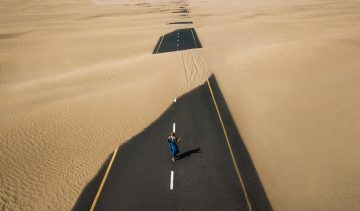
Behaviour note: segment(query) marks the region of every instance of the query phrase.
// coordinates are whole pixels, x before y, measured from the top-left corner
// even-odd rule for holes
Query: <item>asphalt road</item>
[[[262,186],[246,150],[242,144],[234,144],[234,142],[242,142],[241,138],[237,140],[231,140],[231,144],[236,145],[232,149],[235,159],[243,159],[243,161],[237,161],[236,165],[244,176],[244,189],[235,170],[233,158],[230,153],[224,133],[207,83],[177,99],[162,116],[142,132],[120,147],[114,159],[108,175],[95,205],[95,210],[207,210],[272,210]],[[228,137],[232,139],[240,136],[234,128],[233,123],[219,89],[213,76],[210,80],[213,86],[215,98],[219,99],[219,111],[225,113],[225,119],[224,124],[225,128],[230,127]],[[174,122],[177,136],[183,139],[178,145],[180,150],[179,159],[175,162],[171,162],[168,146],[164,140],[173,129]],[[171,171],[174,171],[173,182],[173,190],[170,189]],[[244,166],[247,172],[242,171],[241,166]]]
[[[181,21],[177,22],[172,22],[168,23],[169,25],[180,24],[193,24],[193,22],[191,21]]]
[[[83,210],[92,205],[92,209],[109,211],[114,210],[207,210],[257,210],[266,211],[272,209],[247,149],[238,131],[216,81],[214,76],[210,76],[208,82],[179,98],[152,124],[119,148],[109,162],[100,170],[98,175],[86,187],[72,210]],[[194,28],[185,28],[176,30],[160,37],[153,51],[153,54],[199,48],[203,48]],[[173,129],[182,140],[178,144],[180,152],[176,162],[171,161],[167,142],[165,140]],[[175,22],[169,24],[189,24],[193,22]],[[95,198],[92,202],[95,187],[98,187]]]
[[[197,48],[202,48],[202,46],[199,39],[198,38],[196,31],[194,28],[186,28],[182,29],[178,29],[172,32],[166,34],[160,37],[153,51],[154,54],[168,52],[185,50]]]

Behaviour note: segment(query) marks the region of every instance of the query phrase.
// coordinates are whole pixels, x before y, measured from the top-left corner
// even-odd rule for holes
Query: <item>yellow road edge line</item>
[[[212,96],[213,101],[222,127],[227,143],[230,153],[235,169],[239,180],[243,190],[246,200],[248,206],[250,210],[251,211],[252,211],[252,207],[246,191],[244,183],[237,165],[237,163],[234,157],[234,155],[231,146],[222,118],[216,102],[216,100],[211,87],[209,80],[207,78],[207,81],[208,87]]]
[[[165,36],[166,35],[162,36],[162,37],[157,50],[156,53],[157,54],[159,50],[163,40]]]
[[[90,211],[93,211],[94,210],[97,203],[99,197],[101,193],[103,187],[105,183],[109,172],[112,166],[114,160],[118,151],[119,147],[118,146],[114,152],[108,167],[104,176],[98,190],[94,200],[90,209]]]
[[[191,31],[194,41],[196,47],[197,49],[197,44],[193,33],[193,29],[191,29]]]

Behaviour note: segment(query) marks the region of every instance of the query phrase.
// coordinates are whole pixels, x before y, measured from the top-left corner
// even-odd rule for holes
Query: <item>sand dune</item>
[[[150,54],[160,36],[181,27],[181,25],[166,25],[170,22],[189,21],[188,16],[171,12],[185,4],[174,1],[117,1],[113,0],[81,1],[4,0],[0,5],[0,210],[70,210],[87,182],[91,180],[107,157],[117,146],[136,134],[158,117],[175,98],[202,83],[211,72],[215,73],[234,118],[251,154],[274,210],[356,210],[360,208],[359,157],[360,146],[357,142],[360,123],[358,72],[360,52],[360,3],[356,1],[235,1],[187,1],[191,17],[204,49],[158,54]]]
[[[159,3],[146,7],[137,4],[100,6],[86,1],[76,3],[72,1],[52,2],[31,1],[31,2],[8,5],[1,3],[2,15],[0,42],[1,88],[0,95],[1,181],[0,202],[2,210],[69,210],[74,204],[81,191],[97,172],[104,161],[117,145],[127,140],[147,126],[163,112],[174,98],[196,86],[207,77],[205,64],[197,58],[202,56],[195,51],[178,54],[151,55],[151,51],[159,37],[171,28],[165,24],[164,19],[171,19],[171,14],[165,11],[173,7],[169,4]]]
[[[198,32],[205,47],[203,51],[210,67],[216,75],[241,133],[249,149],[274,209],[279,210],[358,210],[360,205],[357,199],[360,194],[360,185],[357,181],[360,176],[360,169],[356,163],[360,160],[358,139],[360,122],[359,116],[360,112],[359,88],[358,80],[360,76],[358,71],[360,54],[360,6],[359,2],[325,1],[292,2],[276,1],[265,3],[261,1],[237,3],[232,1],[222,6],[206,4],[200,13],[197,22],[201,22],[203,26]],[[200,15],[215,8],[222,8],[206,17]],[[214,53],[218,48],[220,53]]]

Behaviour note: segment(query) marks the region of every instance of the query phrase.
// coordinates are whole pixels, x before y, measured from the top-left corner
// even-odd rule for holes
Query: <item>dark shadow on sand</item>
[[[26,32],[11,33],[6,33],[0,34],[0,39],[10,39],[15,38],[26,35],[32,32],[33,31],[24,31]]]

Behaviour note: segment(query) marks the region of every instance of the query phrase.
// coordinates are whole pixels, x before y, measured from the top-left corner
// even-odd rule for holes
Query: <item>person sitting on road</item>
[[[170,136],[165,140],[169,143],[168,144],[171,156],[172,161],[175,162],[175,158],[176,158],[179,151],[178,147],[176,143],[176,142],[180,141],[180,138],[178,139],[175,134],[174,132],[171,132]]]

